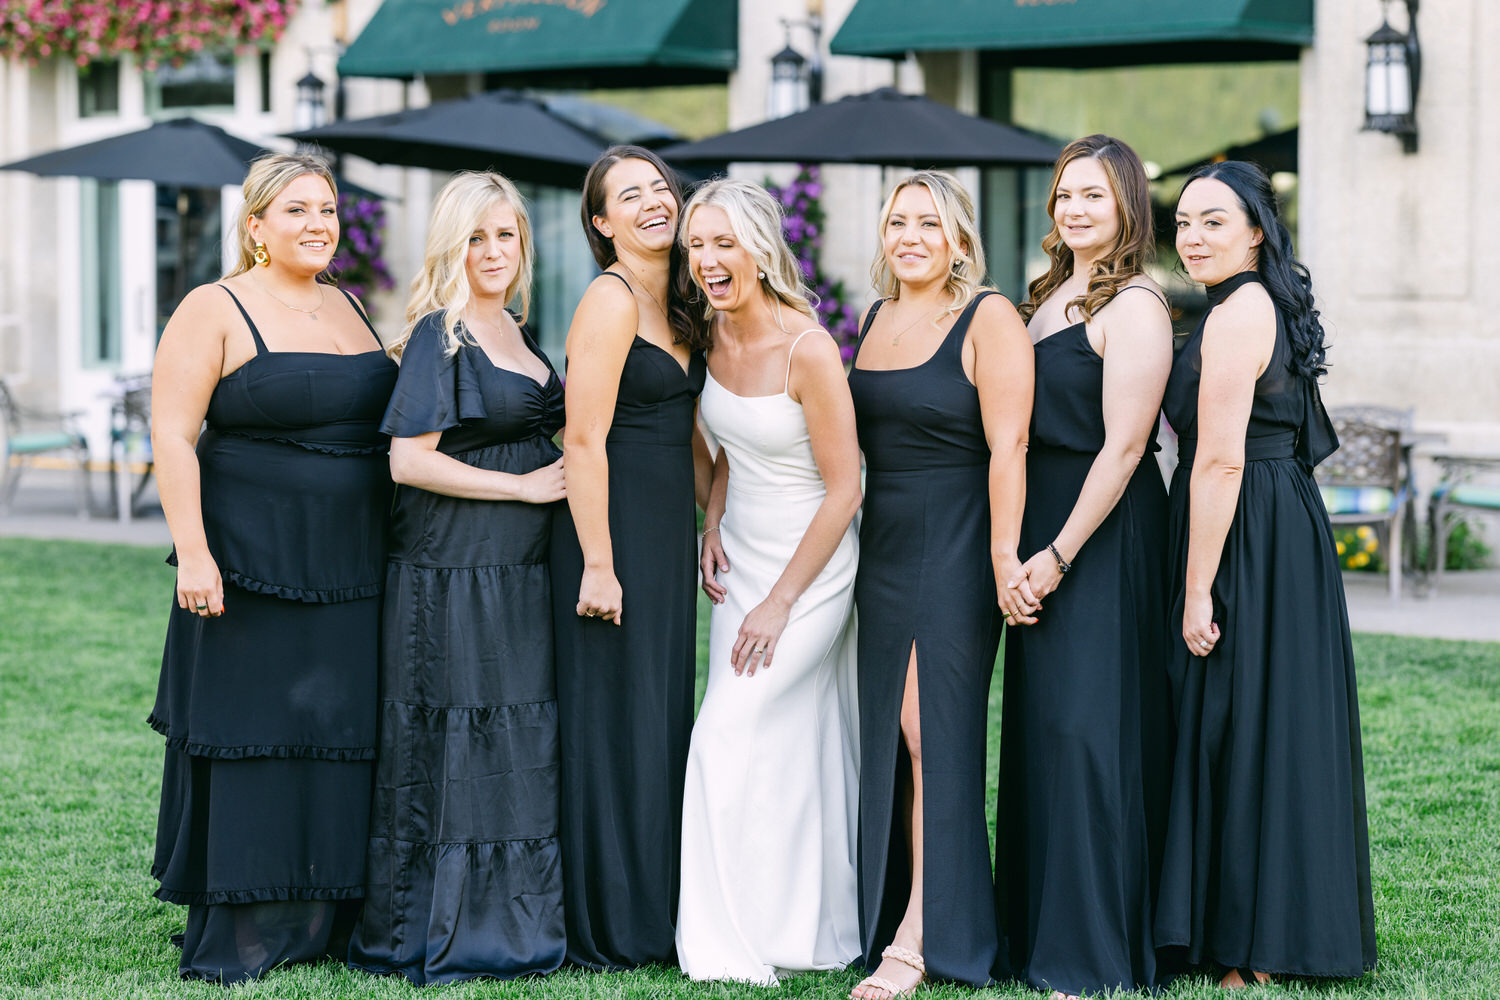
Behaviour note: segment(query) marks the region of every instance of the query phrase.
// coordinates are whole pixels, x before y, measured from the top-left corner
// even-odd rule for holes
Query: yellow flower
[[[1341,557],[1345,555],[1346,549],[1345,543],[1341,540],[1336,542],[1336,548],[1337,554]]]
[[[1368,539],[1374,536],[1373,529],[1368,525],[1361,525],[1355,529],[1355,535],[1361,539]]]
[[[1369,556],[1364,552],[1359,552],[1348,558],[1349,566],[1356,569],[1361,568],[1369,564],[1370,560]]]

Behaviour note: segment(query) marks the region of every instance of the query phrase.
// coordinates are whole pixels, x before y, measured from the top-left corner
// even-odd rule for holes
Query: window
[[[219,188],[194,188],[156,185],[156,265],[157,305],[156,329],[158,338],[170,316],[193,287],[215,281],[221,274],[222,257],[221,192]]]
[[[119,204],[118,183],[86,179],[81,182],[82,260],[81,284],[82,292],[82,358],[85,365],[94,366],[117,365],[121,359],[121,287],[119,241]]]
[[[80,117],[89,117],[119,113],[120,69],[119,61],[96,61],[78,70],[78,90],[79,104],[78,113]]]
[[[234,107],[235,64],[232,52],[219,52],[202,52],[193,59],[178,67],[164,66],[146,76],[146,111],[153,115],[172,110],[217,107]]]
[[[260,111],[268,113],[272,111],[272,95],[271,52],[267,50],[262,50],[259,55],[258,63],[259,69],[260,103]]]

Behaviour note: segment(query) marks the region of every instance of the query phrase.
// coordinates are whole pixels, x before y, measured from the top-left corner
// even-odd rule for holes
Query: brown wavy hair
[[[1041,243],[1050,260],[1049,271],[1029,284],[1027,299],[1017,307],[1023,319],[1029,321],[1039,305],[1074,274],[1074,255],[1062,239],[1055,217],[1056,192],[1065,167],[1075,160],[1090,157],[1100,162],[1117,203],[1120,229],[1114,246],[1093,264],[1085,293],[1069,302],[1064,315],[1076,310],[1086,323],[1127,284],[1144,271],[1144,265],[1154,258],[1155,242],[1148,181],[1143,164],[1133,149],[1122,141],[1099,133],[1075,140],[1064,149],[1056,162],[1047,200],[1047,210],[1053,226]]]
[[[604,215],[605,190],[604,181],[610,169],[624,159],[640,159],[652,164],[666,181],[677,208],[677,223],[680,232],[686,200],[677,174],[653,151],[637,145],[616,145],[606,150],[590,167],[585,178],[581,203],[581,220],[590,249],[601,272],[618,260],[613,240],[603,235],[593,224],[593,217]],[[670,254],[666,308],[675,343],[683,343],[695,350],[707,349],[710,337],[708,323],[698,291],[688,272],[687,262],[675,232]]]

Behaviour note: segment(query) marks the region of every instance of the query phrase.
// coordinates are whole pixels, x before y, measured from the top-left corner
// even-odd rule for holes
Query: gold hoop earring
[[[265,267],[269,266],[270,261],[270,257],[263,243],[257,242],[254,246],[253,259],[258,266]]]

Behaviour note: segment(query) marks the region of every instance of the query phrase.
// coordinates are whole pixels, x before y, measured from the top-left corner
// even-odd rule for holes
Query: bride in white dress
[[[776,985],[780,974],[845,967],[860,955],[855,864],[858,778],[853,603],[858,541],[852,521],[860,503],[859,455],[853,406],[837,344],[815,323],[798,264],[782,239],[780,206],[762,188],[741,181],[719,180],[698,191],[685,209],[683,231],[692,274],[716,313],[699,416],[719,448],[707,513],[701,564],[705,590],[713,601],[707,691],[692,733],[684,803],[682,873],[676,941],[680,966],[690,977]]]

